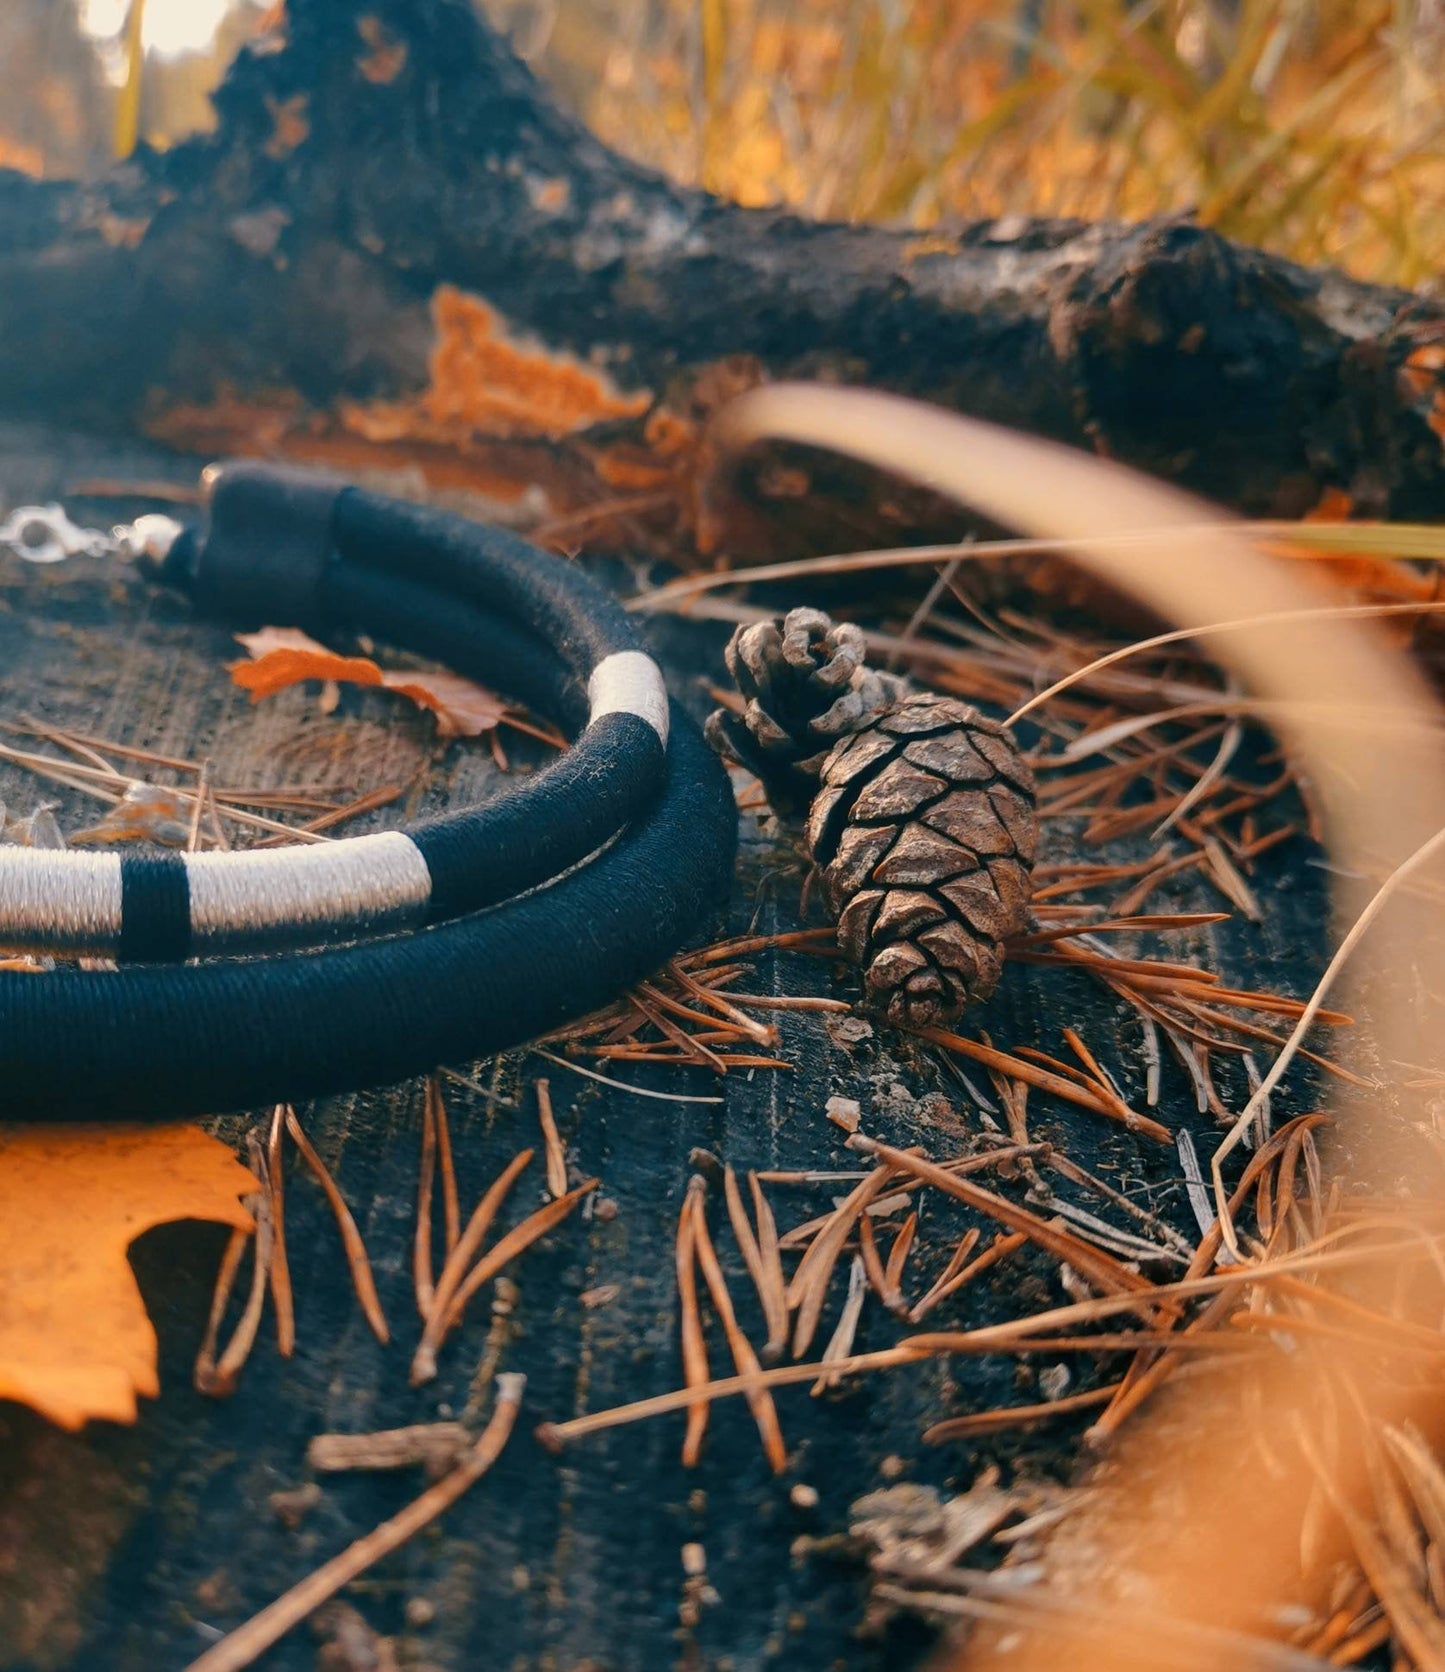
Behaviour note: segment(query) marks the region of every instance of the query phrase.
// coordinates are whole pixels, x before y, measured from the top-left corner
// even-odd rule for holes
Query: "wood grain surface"
[[[671,1238],[696,1145],[742,1169],[851,1165],[822,1109],[831,1093],[857,1097],[876,1136],[954,1154],[980,1118],[968,1090],[935,1053],[876,1029],[851,1043],[818,1014],[788,1014],[779,1023],[790,1072],[621,1071],[656,1091],[717,1097],[688,1104],[608,1091],[519,1051],[496,1062],[452,1065],[477,1086],[447,1085],[464,1206],[537,1129],[531,1083],[548,1072],[569,1157],[617,1206],[615,1217],[572,1218],[513,1269],[520,1295],[507,1317],[479,1305],[442,1352],[438,1381],[413,1391],[405,1373],[417,1330],[409,1269],[422,1089],[417,1082],[328,1101],[301,1112],[365,1234],[394,1341],[379,1347],[357,1312],[326,1205],[309,1179],[292,1174],[286,1213],[299,1328],[295,1358],[280,1361],[268,1326],[233,1398],[217,1403],[192,1392],[189,1375],[225,1233],[189,1225],[148,1234],[133,1259],[160,1333],[163,1391],[131,1430],[99,1425],[67,1437],[18,1407],[0,1405],[0,1668],[7,1672],[171,1672],[421,1489],[417,1472],[324,1478],[317,1504],[292,1528],[270,1500],[307,1482],[305,1446],[313,1434],[485,1416],[498,1369],[527,1373],[524,1420],[497,1468],[448,1515],[347,1593],[393,1659],[342,1659],[299,1630],[259,1663],[270,1672],[376,1664],[448,1672],[537,1667],[569,1672],[903,1667],[922,1657],[928,1638],[909,1627],[860,1638],[866,1578],[844,1554],[796,1542],[843,1532],[850,1501],[890,1479],[965,1485],[985,1462],[1063,1477],[1073,1469],[1078,1429],[1049,1428],[960,1448],[924,1449],[919,1431],[941,1416],[1037,1398],[1038,1361],[940,1361],[852,1383],[820,1399],[797,1387],[778,1396],[793,1467],[773,1480],[742,1402],[717,1406],[700,1468],[680,1468],[681,1417],[621,1428],[551,1457],[532,1439],[531,1426],[668,1390],[680,1383]],[[418,789],[375,824],[504,788],[483,745],[436,747],[429,721],[373,692],[348,697],[331,717],[302,689],[253,710],[223,673],[233,648],[223,628],[193,620],[187,604],[91,560],[40,571],[0,555],[0,721],[28,715],[212,763],[218,782],[358,789],[416,781]],[[1323,877],[1293,848],[1260,878],[1266,925],[1227,924],[1186,944],[1234,981],[1307,991],[1324,943]],[[973,1025],[1001,1045],[1057,1046],[1060,1026],[1075,1023],[1133,1096],[1143,1097],[1137,1025],[1084,984],[1015,968]],[[0,428],[0,499],[6,505],[58,497],[93,478],[194,483],[196,461],[113,440],[11,426]],[[1033,1130],[1186,1228],[1190,1223],[1176,1154],[1038,1096],[1030,1107]],[[791,849],[747,823],[731,926],[794,927],[802,875]],[[940,1328],[1014,1315],[1061,1299],[1053,1267],[1015,1259],[933,1316]],[[655,637],[678,695],[701,711],[703,675],[721,675],[718,632],[660,626]],[[825,965],[796,957],[758,959],[751,991],[850,993]],[[14,815],[53,800],[63,829],[91,823],[101,808],[6,769],[0,795]],[[1211,1143],[1183,1072],[1166,1063],[1161,1118]],[[934,1273],[958,1234],[958,1219],[930,1207],[916,1271]],[[703,1545],[708,1586],[696,1625],[686,1623],[683,1545]],[[760,1319],[729,1234],[717,1235],[745,1327],[761,1340]],[[773,1192],[785,1226],[828,1206],[826,1190]],[[869,1305],[858,1346],[889,1345],[898,1327]],[[141,500],[70,500],[78,519],[140,510]],[[795,1509],[788,1488],[801,1481],[818,1489],[816,1509]],[[589,1310],[583,1292],[615,1283],[616,1298]],[[216,1128],[239,1141],[248,1121],[228,1116]],[[540,1162],[520,1198],[539,1201]],[[839,1282],[824,1321],[829,1332],[843,1297]],[[1076,1389],[1097,1374],[1074,1360]]]

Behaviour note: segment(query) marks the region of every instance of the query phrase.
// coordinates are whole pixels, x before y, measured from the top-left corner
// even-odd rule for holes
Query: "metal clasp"
[[[37,564],[52,564],[77,555],[96,557],[108,555],[117,548],[114,538],[94,529],[86,529],[74,524],[60,505],[53,503],[45,506],[26,506],[18,508],[0,526],[0,548],[25,561]]]

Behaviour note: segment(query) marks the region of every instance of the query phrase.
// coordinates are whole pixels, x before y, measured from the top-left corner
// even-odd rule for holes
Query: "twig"
[[[327,1433],[315,1436],[308,1444],[306,1455],[307,1466],[319,1472],[392,1469],[422,1464],[430,1468],[452,1468],[471,1445],[473,1437],[463,1424],[452,1422],[437,1422],[361,1434]]]

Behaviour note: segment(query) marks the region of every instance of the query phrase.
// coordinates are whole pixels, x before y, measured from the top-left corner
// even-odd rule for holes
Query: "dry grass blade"
[[[749,1172],[749,1182],[758,1213],[760,1235],[755,1233],[739,1191],[734,1170],[728,1166],[724,1172],[724,1197],[734,1236],[761,1303],[767,1325],[767,1339],[761,1351],[763,1363],[775,1363],[786,1349],[789,1315],[786,1299],[786,1286],[778,1250],[776,1229],[766,1204],[761,1198],[761,1190],[755,1173]]]
[[[734,1363],[739,1373],[747,1377],[762,1369],[757,1356],[738,1324],[731,1297],[707,1227],[703,1190],[689,1190],[687,1198],[693,1217],[693,1247],[697,1265],[701,1269],[714,1309],[722,1325]],[[746,1398],[758,1428],[765,1455],[774,1473],[781,1473],[787,1467],[787,1449],[781,1432],[773,1399],[765,1388],[760,1387]]]
[[[889,1289],[885,1270],[880,1253],[871,1215],[865,1213],[859,1220],[859,1256],[868,1284],[882,1304],[890,1310],[897,1312],[902,1310],[902,1295]]]
[[[331,1176],[302,1127],[292,1106],[286,1107],[286,1128],[325,1194],[338,1226],[356,1294],[366,1319],[377,1339],[384,1344],[390,1340],[389,1331],[379,1299],[365,1246],[350,1210]]]
[[[1346,1531],[1360,1565],[1390,1619],[1393,1634],[1421,1672],[1440,1672],[1445,1666],[1445,1624],[1386,1542],[1337,1484],[1331,1467],[1301,1435],[1302,1446],[1321,1488]]]
[[[439,1176],[441,1185],[444,1221],[444,1245],[448,1258],[456,1246],[460,1235],[460,1201],[451,1140],[448,1110],[439,1077],[434,1075],[428,1078],[428,1094],[432,1099]]]
[[[1135,641],[1095,658],[1033,695],[1012,714],[1007,723],[1012,727],[1074,686],[1123,661],[1170,645],[1191,643],[1206,636],[1329,619],[1334,620],[1360,620],[1422,615],[1445,611],[1445,603],[1424,599],[1416,602],[1397,604],[1343,604],[1253,615],[1182,630],[1172,630]]]
[[[470,1264],[476,1255],[502,1204],[536,1152],[526,1149],[515,1155],[481,1197],[463,1233],[449,1255],[437,1282],[420,1341],[413,1357],[410,1374],[413,1387],[432,1379],[436,1373],[436,1353],[460,1314],[457,1303]]]
[[[1445,1471],[1417,1429],[1411,1425],[1387,1427],[1382,1431],[1382,1439],[1407,1486],[1420,1519],[1432,1544],[1445,1551]]]
[[[1323,1013],[1323,1002],[1351,955],[1398,888],[1445,848],[1445,828],[1441,828],[1392,871],[1346,933],[1276,1059],[1210,1161],[1213,1184],[1226,1244],[1232,1253],[1238,1253],[1232,1220],[1228,1218],[1222,1164],[1258,1117],[1261,1107],[1275,1090],[1311,1026]]]
[[[185,1672],[242,1672],[287,1633],[383,1557],[395,1551],[463,1496],[494,1465],[512,1432],[525,1383],[523,1375],[504,1374],[497,1377],[497,1400],[490,1422],[457,1466],[398,1513],[335,1557],[191,1663]]]
[[[446,1329],[453,1328],[459,1321],[468,1302],[484,1284],[492,1279],[520,1254],[566,1219],[581,1202],[599,1187],[601,1180],[595,1177],[584,1181],[562,1197],[541,1206],[497,1242],[467,1275],[452,1300],[446,1315]]]

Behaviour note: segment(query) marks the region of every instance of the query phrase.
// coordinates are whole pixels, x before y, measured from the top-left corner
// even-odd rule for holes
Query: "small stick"
[[[286,1105],[286,1128],[323,1190],[332,1209],[342,1240],[357,1297],[369,1325],[379,1341],[385,1345],[389,1340],[389,1331],[377,1293],[365,1246],[352,1214],[330,1174],[304,1131],[292,1107]]]
[[[481,1197],[464,1232],[450,1252],[435,1287],[422,1335],[413,1358],[410,1375],[413,1387],[432,1379],[436,1373],[436,1353],[455,1319],[461,1316],[456,1304],[469,1264],[479,1251],[483,1240],[503,1202],[523,1170],[530,1164],[535,1152],[528,1148],[515,1155]]]
[[[422,1116],[421,1146],[412,1265],[415,1297],[419,1313],[424,1321],[430,1313],[434,1292],[432,1245],[432,1199],[436,1165],[436,1128],[435,1103],[441,1094],[436,1075],[426,1079]]]
[[[540,1077],[535,1084],[539,1121],[543,1136],[548,1191],[554,1199],[566,1194],[568,1186],[565,1150],[555,1121],[548,1080]]]
[[[692,1210],[695,1260],[702,1272],[715,1311],[721,1323],[737,1370],[744,1375],[759,1373],[761,1367],[756,1353],[738,1325],[730,1294],[707,1227],[703,1191],[689,1189],[687,1200]],[[787,1451],[771,1394],[762,1386],[747,1395],[748,1404],[758,1428],[766,1458],[774,1473],[782,1473],[787,1465]]]
[[[680,1339],[685,1385],[690,1391],[709,1382],[709,1371],[697,1294],[696,1269],[696,1223],[692,1201],[706,1188],[702,1180],[695,1176],[688,1185],[678,1227],[675,1249],[676,1280],[680,1299]],[[709,1404],[706,1398],[696,1399],[688,1392],[686,1428],[682,1453],[683,1467],[694,1467],[698,1461],[709,1417]],[[755,1378],[745,1378],[750,1391],[756,1387]]]
[[[319,1472],[392,1469],[414,1465],[452,1467],[469,1447],[473,1438],[465,1426],[456,1422],[436,1422],[362,1434],[327,1433],[315,1436],[307,1445],[306,1465]]]
[[[776,1363],[785,1349],[788,1327],[788,1313],[781,1264],[777,1257],[775,1229],[773,1234],[774,1259],[771,1265],[766,1259],[742,1201],[733,1169],[726,1166],[724,1173],[724,1192],[727,1209],[735,1238],[762,1305],[768,1329],[767,1340],[760,1353],[764,1363]],[[748,1173],[756,1200],[759,1192],[755,1174]]]
[[[266,1170],[273,1235],[273,1248],[270,1272],[270,1287],[276,1318],[278,1352],[284,1359],[292,1356],[295,1344],[294,1306],[285,1234],[284,1189],[284,1105],[278,1104],[273,1110],[268,1136],[266,1156]]]
[[[192,1662],[185,1672],[242,1672],[293,1628],[387,1554],[398,1549],[464,1495],[493,1466],[511,1435],[526,1379],[518,1374],[503,1374],[497,1377],[497,1402],[489,1424],[460,1463],[397,1514],[354,1543]]]

